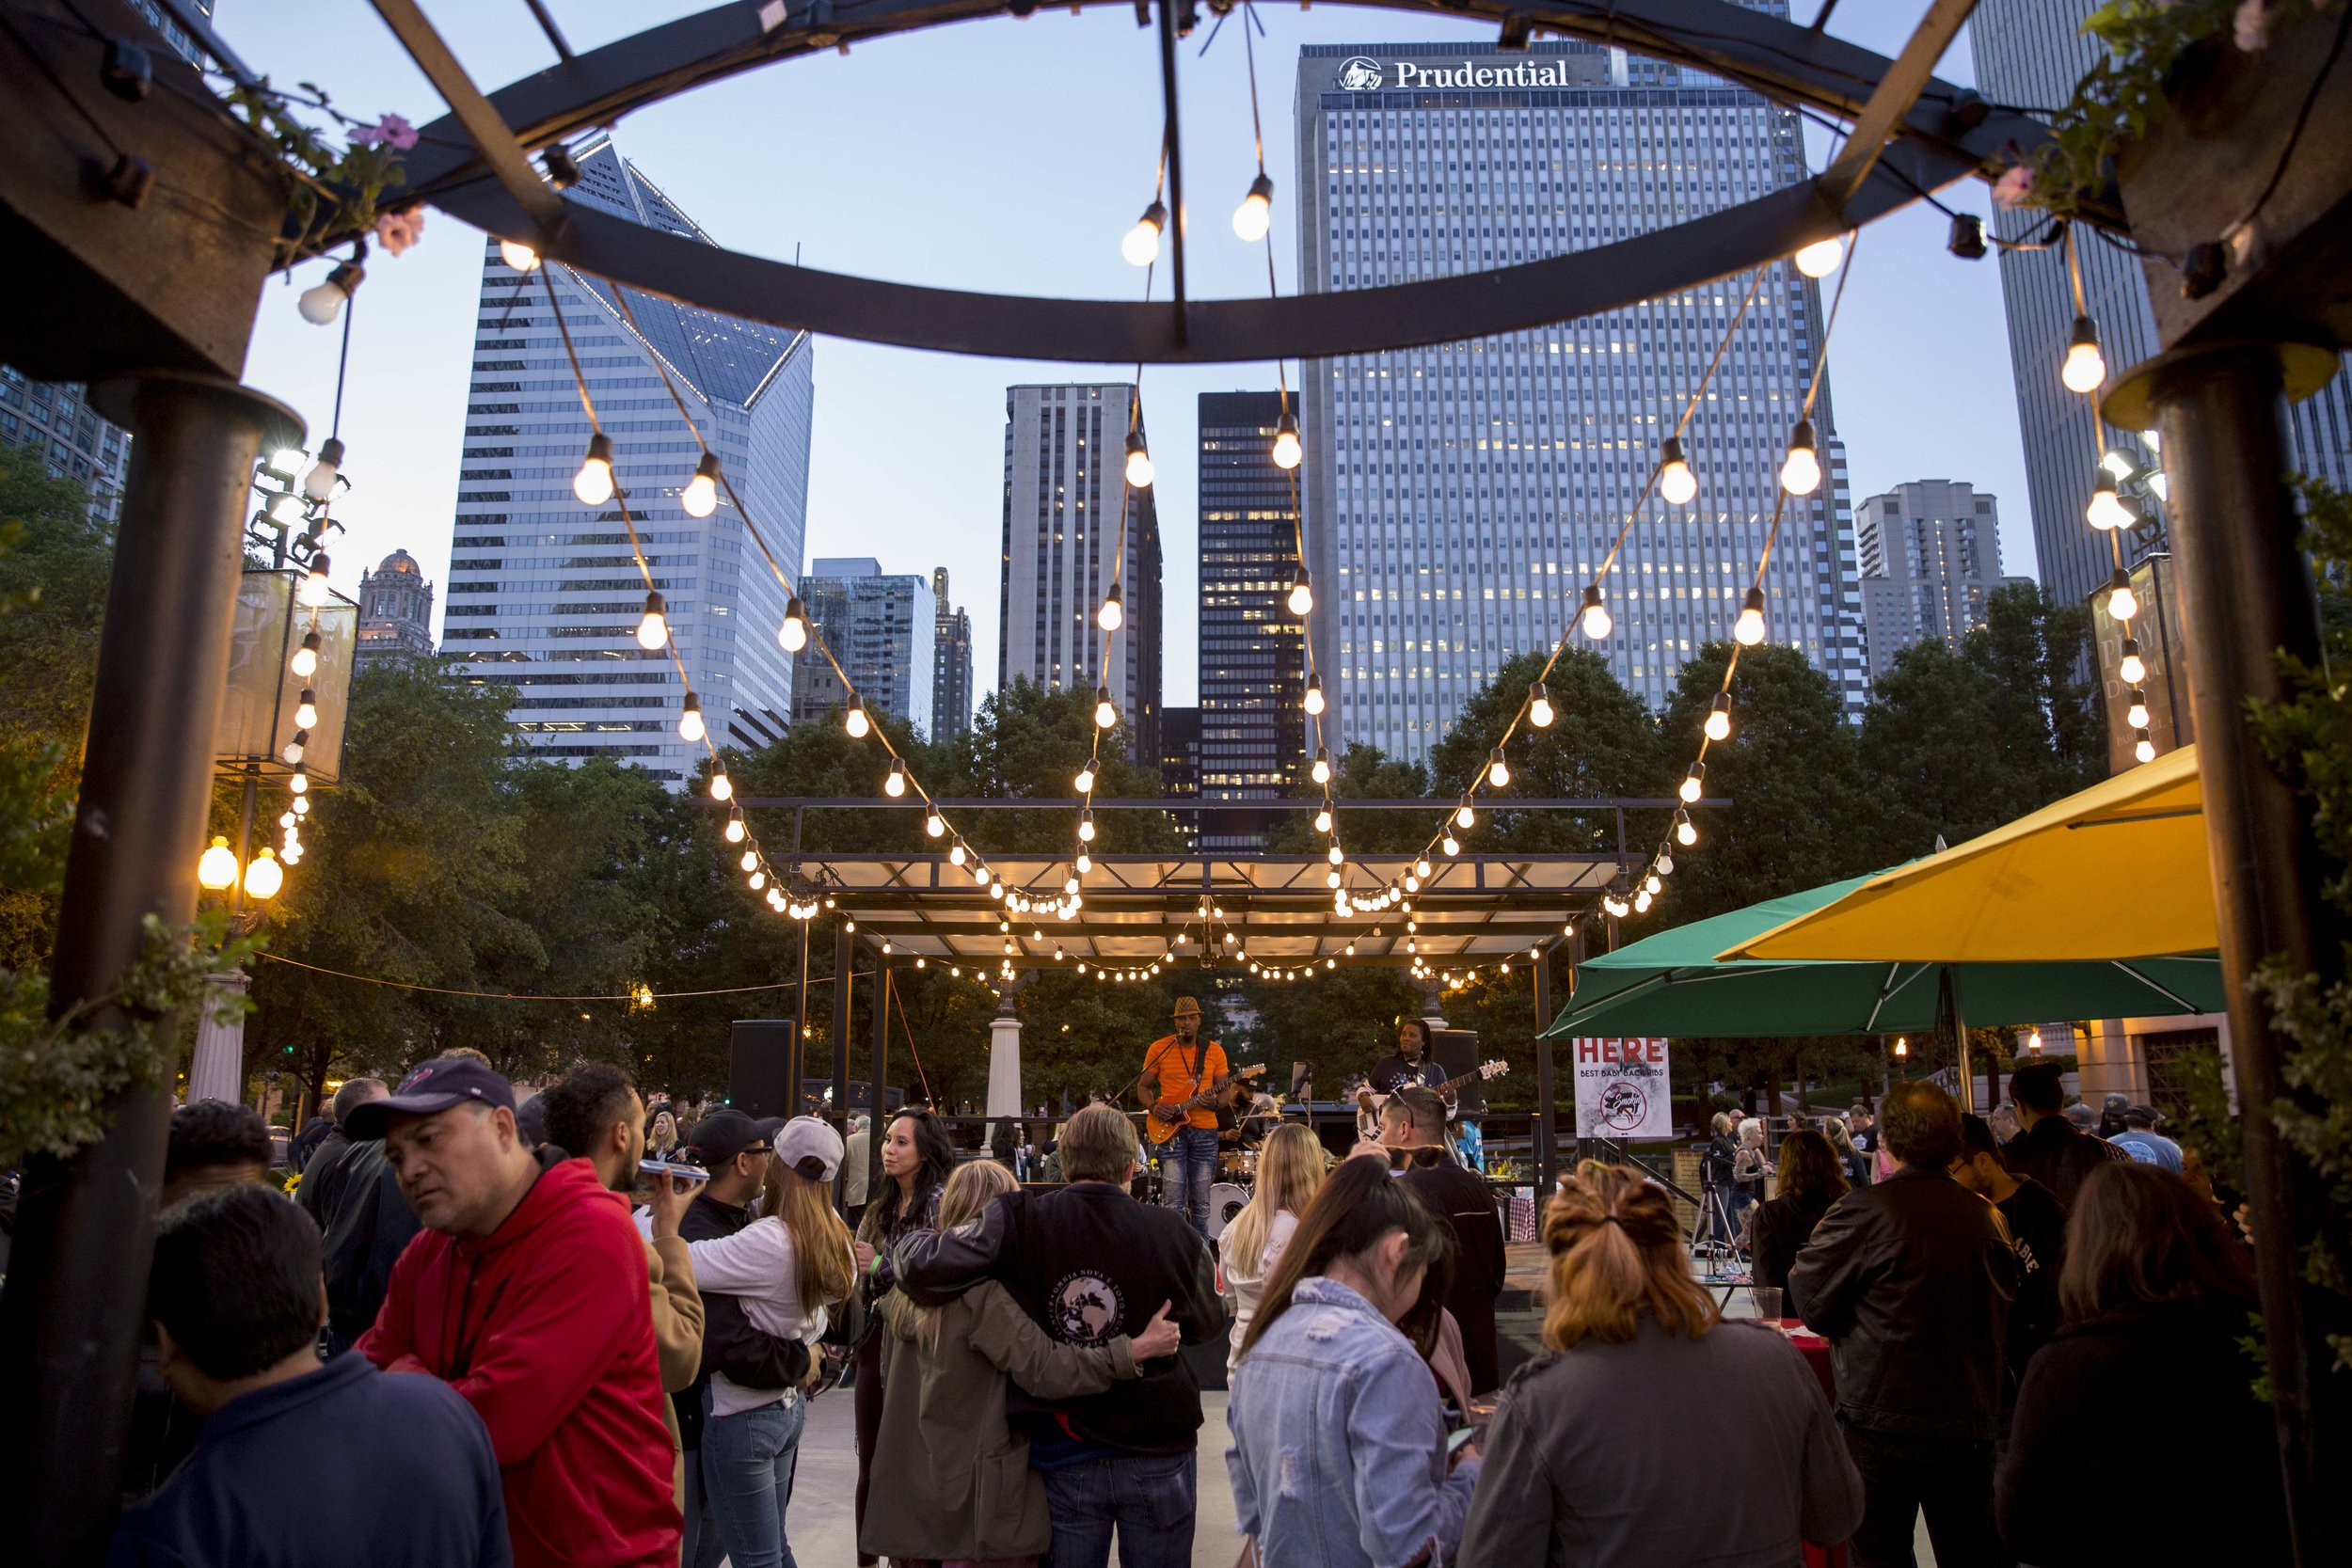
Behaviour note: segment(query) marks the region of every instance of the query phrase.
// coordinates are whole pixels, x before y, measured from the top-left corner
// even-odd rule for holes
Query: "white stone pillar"
[[[187,1101],[215,1099],[234,1103],[241,1101],[243,1082],[242,1053],[246,1017],[241,1009],[226,1022],[215,1017],[212,1008],[227,997],[218,995],[209,999],[204,1016],[199,1021],[188,1080]],[[209,976],[209,984],[242,998],[250,987],[248,977],[241,972]]]
[[[984,1111],[990,1118],[1019,1117],[1023,1111],[1020,1048],[1022,1022],[1008,1000],[992,1022],[990,1067]],[[993,1147],[997,1120],[991,1119],[984,1147]]]

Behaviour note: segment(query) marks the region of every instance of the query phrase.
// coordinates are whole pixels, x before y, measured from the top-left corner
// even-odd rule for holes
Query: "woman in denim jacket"
[[[1460,1540],[1480,1464],[1470,1449],[1450,1464],[1438,1386],[1406,1323],[1434,1337],[1452,1241],[1446,1226],[1376,1158],[1359,1156],[1343,1164],[1316,1193],[1270,1279],[1243,1345],[1228,1407],[1233,1442],[1227,1454],[1239,1528],[1258,1544],[1265,1568],[1399,1568],[1450,1559]]]

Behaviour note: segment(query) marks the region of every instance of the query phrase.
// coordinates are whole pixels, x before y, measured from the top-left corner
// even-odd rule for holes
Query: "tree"
[[[1391,759],[1379,748],[1359,742],[1347,748],[1336,766],[1330,792],[1337,804],[1334,822],[1342,845],[1354,853],[1411,854],[1425,845],[1438,808],[1434,800],[1429,816],[1405,812],[1350,810],[1349,800],[1421,799],[1429,796],[1428,770],[1420,763]],[[1326,849],[1329,838],[1313,828],[1313,810],[1303,810],[1286,817],[1268,833],[1268,851],[1279,854],[1311,854]],[[1325,790],[1302,775],[1292,792],[1300,799],[1320,802]]]
[[[1471,845],[1530,852],[1573,852],[1614,846],[1614,815],[1512,811],[1512,796],[1598,799],[1662,794],[1662,759],[1658,726],[1645,706],[1620,685],[1603,657],[1573,647],[1562,653],[1544,681],[1555,721],[1542,729],[1523,721],[1505,750],[1512,779],[1506,790],[1495,793],[1474,835],[1465,835]],[[1493,681],[1472,698],[1430,756],[1433,777],[1447,782],[1485,779],[1491,754],[1543,669],[1543,655],[1529,652],[1505,660]]]

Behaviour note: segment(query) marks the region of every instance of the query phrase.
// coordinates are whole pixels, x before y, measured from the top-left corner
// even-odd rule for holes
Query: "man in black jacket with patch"
[[[2009,1086],[2023,1132],[2001,1147],[2004,1162],[2013,1174],[2030,1178],[2054,1195],[2062,1208],[2070,1212],[2083,1180],[2106,1161],[2129,1159],[2125,1152],[2072,1126],[2065,1114],[2060,1068],[2053,1062],[2030,1062],[2013,1070]]]
[[[901,1242],[894,1257],[897,1282],[917,1304],[938,1305],[986,1278],[997,1278],[1055,1340],[1089,1347],[1141,1332],[1165,1305],[1187,1346],[1217,1338],[1228,1325],[1211,1254],[1181,1213],[1135,1202],[1126,1190],[1138,1160],[1136,1128],[1115,1106],[1091,1104],[1070,1119],[1058,1147],[1069,1185],[1057,1191],[1009,1193],[994,1200],[979,1218],[947,1232],[917,1232]],[[1199,1384],[1182,1356],[1149,1364],[1140,1378],[1101,1394],[1062,1402],[1040,1402],[1015,1386],[1009,1394],[1008,1417],[1029,1435],[1031,1466],[1043,1474],[1054,1531],[1044,1568],[1104,1568],[1115,1533],[1121,1568],[1190,1568],[1197,1494],[1197,1433],[1202,1420]]]
[[[1992,1568],[2000,1554],[1993,1520],[1993,1464],[2007,1376],[2004,1341],[2018,1274],[2010,1243],[1993,1207],[1954,1180],[1948,1168],[1962,1148],[1960,1107],[1942,1088],[1922,1082],[1899,1085],[1882,1101],[1880,1124],[1885,1148],[1901,1165],[1886,1181],[1849,1192],[1824,1215],[1789,1273],[1787,1294],[1808,1326],[1833,1340],[1838,1419],[1865,1487],[1865,1519],[1850,1544],[1857,1568],[1912,1567],[1915,1518],[1924,1512],[1938,1568]]]

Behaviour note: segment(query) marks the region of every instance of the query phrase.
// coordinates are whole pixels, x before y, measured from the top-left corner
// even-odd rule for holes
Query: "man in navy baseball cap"
[[[412,1069],[389,1097],[375,1100],[355,1109],[345,1124],[353,1141],[382,1137],[393,1117],[432,1115],[469,1101],[506,1109],[511,1115],[516,1109],[516,1099],[510,1083],[487,1065],[467,1057],[444,1057],[428,1061]]]

